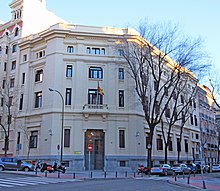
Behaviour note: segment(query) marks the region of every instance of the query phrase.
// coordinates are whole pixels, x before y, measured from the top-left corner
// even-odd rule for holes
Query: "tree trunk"
[[[4,156],[7,157],[7,152],[9,144],[9,140],[7,135],[5,135],[5,139],[4,148]]]
[[[164,157],[164,163],[167,164],[168,152],[168,144],[165,144],[165,151],[164,155],[165,159]]]

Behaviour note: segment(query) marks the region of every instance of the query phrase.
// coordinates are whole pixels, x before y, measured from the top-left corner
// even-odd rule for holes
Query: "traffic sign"
[[[89,152],[91,152],[93,148],[92,145],[93,144],[88,144],[87,148]]]

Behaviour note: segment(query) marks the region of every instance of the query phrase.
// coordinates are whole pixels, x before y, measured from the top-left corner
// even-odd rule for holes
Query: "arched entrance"
[[[90,170],[103,170],[104,168],[104,134],[103,130],[99,130],[89,129],[85,132],[85,167],[87,171],[89,168],[89,154],[88,145],[92,145],[92,149],[90,153]]]

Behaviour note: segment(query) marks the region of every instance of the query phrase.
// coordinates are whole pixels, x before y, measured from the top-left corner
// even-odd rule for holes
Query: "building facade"
[[[216,107],[213,99],[211,93],[210,89],[206,86],[199,86],[198,92],[199,108],[200,106],[199,113],[200,117],[201,141],[201,154],[200,158],[205,161],[205,162],[210,164],[217,163],[218,161],[219,139],[218,130],[218,126],[216,120]]]
[[[140,162],[146,164],[147,158],[147,138],[149,129],[145,121],[141,105],[134,89],[134,83],[129,75],[126,63],[121,54],[121,50],[116,48],[116,42],[121,39],[138,36],[137,32],[131,29],[71,25],[47,11],[43,0],[13,0],[10,6],[12,10],[12,19],[7,23],[0,25],[0,53],[1,66],[0,70],[1,92],[1,105],[0,110],[1,122],[9,135],[9,142],[8,155],[35,160],[53,161],[62,159],[71,168],[78,170],[88,170],[89,166],[96,170],[135,170]],[[174,164],[177,160],[177,145],[181,144],[181,151],[180,158],[183,163],[195,160],[198,155],[198,146],[200,142],[200,130],[197,122],[198,112],[197,102],[195,101],[193,118],[194,122],[188,120],[184,128],[182,142],[178,143],[180,132],[178,125],[173,128],[171,138],[172,145],[168,152],[168,161]],[[160,125],[155,129],[152,151],[153,164],[164,163],[164,149]],[[0,147],[4,149],[5,133],[1,128]],[[33,14],[33,7],[38,7]],[[4,151],[0,151],[0,155],[4,155]],[[45,16],[40,17],[39,13]]]

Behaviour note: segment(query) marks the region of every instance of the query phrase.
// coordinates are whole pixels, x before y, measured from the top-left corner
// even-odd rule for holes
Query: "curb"
[[[183,183],[176,181],[170,180],[166,181],[170,184],[172,184],[183,187],[190,188],[195,188],[199,190],[205,190],[199,187],[195,186],[194,186],[190,184]]]

